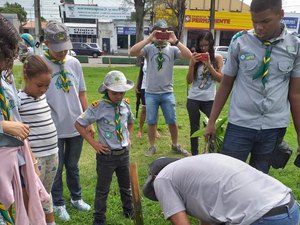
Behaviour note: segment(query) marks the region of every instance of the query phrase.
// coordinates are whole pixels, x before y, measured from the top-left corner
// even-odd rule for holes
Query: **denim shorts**
[[[157,124],[158,113],[158,109],[160,105],[165,119],[166,124],[171,125],[176,124],[176,118],[175,99],[174,95],[172,92],[168,92],[170,93],[156,94],[145,93],[146,109],[146,115],[147,123],[151,125]]]

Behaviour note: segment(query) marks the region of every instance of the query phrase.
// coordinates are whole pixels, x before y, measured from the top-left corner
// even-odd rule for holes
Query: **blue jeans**
[[[145,93],[146,109],[146,115],[147,123],[151,125],[157,124],[158,109],[160,105],[167,125],[172,125],[176,124],[176,116],[175,99],[174,94],[170,92],[171,93],[155,94]]]
[[[79,168],[78,164],[80,157],[82,149],[83,142],[83,138],[80,136],[69,138],[59,138],[58,143],[59,153],[58,151],[59,159],[59,163],[57,173],[55,177],[51,193],[53,198],[53,204],[56,206],[60,206],[65,205],[63,197],[63,185],[62,178],[63,166],[65,166],[66,172],[66,180],[67,186],[70,192],[72,200],[81,200],[81,189],[79,175]]]
[[[268,217],[263,217],[252,223],[251,225],[298,225],[299,223],[299,209],[296,201],[293,206],[289,209],[288,208],[288,212],[286,213],[281,214]]]
[[[200,126],[200,115],[201,117],[200,111],[202,112],[209,118],[211,111],[213,103],[213,101],[202,101],[191,99],[187,99],[187,103],[186,105],[189,116],[190,124],[190,135],[192,135],[195,131],[199,130]],[[198,142],[199,138],[198,137],[196,138],[190,138],[191,147],[191,151],[192,155],[198,155]]]
[[[97,162],[97,183],[95,193],[95,199],[94,206],[95,210],[94,217],[94,222],[104,223],[106,219],[105,212],[106,214],[106,203],[112,179],[114,173],[116,173],[118,183],[121,197],[123,212],[125,213],[129,213],[133,210],[131,190],[130,182],[129,169],[129,153],[128,151],[123,154],[118,156],[97,154],[96,156]]]
[[[245,162],[250,153],[251,153],[249,164],[255,168],[265,173],[268,173],[270,166],[270,162],[273,151],[277,146],[283,139],[286,129],[287,128],[279,128],[271,129],[257,130],[245,127],[238,126],[230,123],[228,123],[225,135],[223,144],[222,153],[233,157],[241,160]]]

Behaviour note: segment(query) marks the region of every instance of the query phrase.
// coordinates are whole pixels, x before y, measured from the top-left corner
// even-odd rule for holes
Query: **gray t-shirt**
[[[216,81],[214,80],[209,72],[208,73],[204,75],[203,72],[203,64],[199,66],[197,72],[197,77],[193,82],[190,87],[188,95],[188,99],[191,99],[201,101],[210,101],[214,100],[216,93]]]
[[[147,66],[146,87],[145,92],[155,94],[161,94],[171,92],[173,92],[173,71],[174,61],[180,57],[180,50],[175,46],[171,46],[169,43],[163,50],[162,48],[164,61],[162,65],[162,69],[158,70],[158,65],[156,60],[157,60],[159,49],[153,44],[145,46],[142,50],[143,54],[147,60]]]
[[[257,220],[275,206],[279,206],[288,202],[290,198],[290,189],[272,177],[261,172],[239,160],[222,154],[212,153],[185,158],[174,162],[165,167],[158,175],[154,182],[155,193],[159,201],[165,217],[167,218],[181,211],[185,211],[190,215],[199,219],[215,224],[225,222],[229,225],[248,225]]]
[[[262,63],[265,55],[265,46],[254,36],[254,30],[250,30],[231,42],[227,60],[223,70],[224,76],[231,76],[235,78],[229,109],[229,122],[233,124],[258,130],[261,129],[268,129],[286,127],[289,125],[290,113],[290,107],[288,99],[289,82],[291,77],[300,77],[300,39],[294,35],[289,33],[285,28],[279,37],[269,41],[281,40],[272,48],[271,59],[269,69],[268,80],[264,88],[260,78],[253,80],[253,75],[255,75]]]
[[[61,67],[58,65],[53,63],[44,56],[43,56],[47,61],[51,67],[53,71],[52,78],[50,83],[49,88],[46,93],[47,101],[51,109],[51,114],[56,127],[57,131],[58,138],[68,138],[80,135],[79,134],[74,125],[77,118],[83,111],[81,103],[79,97],[79,92],[86,91],[86,88],[82,68],[80,62],[75,58],[71,56],[67,55],[66,60],[64,67],[67,76],[70,81],[70,89],[69,93],[64,92],[62,89],[60,74],[61,76]]]
[[[112,105],[104,101],[100,100],[93,103],[91,107],[90,105],[87,110],[78,117],[77,122],[85,127],[95,122],[96,122],[97,126],[99,142],[107,145],[112,149],[121,149],[129,145],[129,138],[128,123],[134,123],[134,119],[129,105],[123,100],[120,104],[119,109],[121,117],[122,133],[124,138],[121,142],[118,138],[116,133],[115,114],[115,110]]]

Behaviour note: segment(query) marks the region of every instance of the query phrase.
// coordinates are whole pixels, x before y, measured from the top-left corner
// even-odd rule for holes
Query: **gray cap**
[[[151,200],[155,201],[159,201],[158,200],[156,196],[153,184],[154,181],[156,176],[158,175],[161,170],[169,164],[178,160],[180,159],[176,158],[172,158],[162,157],[155,160],[150,164],[149,169],[149,175],[143,187],[143,192],[145,196]]]
[[[49,47],[55,52],[59,52],[71,49],[73,48],[68,31],[68,29],[63,23],[56,21],[52,20],[48,22],[44,31],[45,35],[45,41],[46,39],[49,43]]]
[[[157,20],[154,25],[153,28],[153,30],[158,29],[168,29],[169,28],[166,21],[164,20]]]
[[[117,92],[124,92],[130,90],[134,85],[133,81],[127,80],[124,74],[120,71],[110,71],[105,77],[104,81],[100,86],[98,89],[98,90],[100,93],[104,93],[107,89]]]

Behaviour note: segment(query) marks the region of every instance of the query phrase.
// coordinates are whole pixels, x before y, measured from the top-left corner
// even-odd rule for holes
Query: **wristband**
[[[38,161],[36,159],[35,162],[32,164],[34,165],[38,164]]]
[[[179,41],[179,39],[177,39],[177,40],[174,44],[176,47],[178,45]]]

